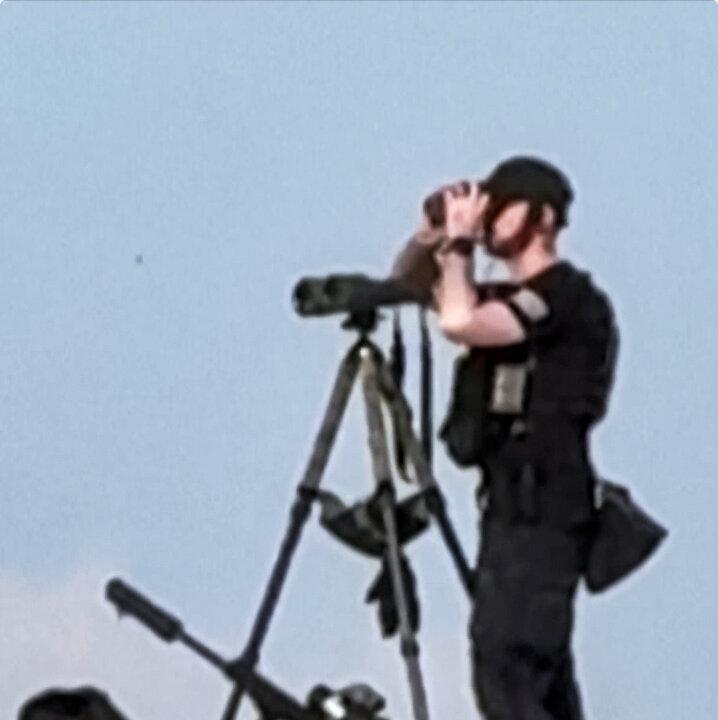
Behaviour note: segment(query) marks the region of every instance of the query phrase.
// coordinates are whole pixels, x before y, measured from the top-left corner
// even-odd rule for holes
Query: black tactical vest
[[[450,455],[460,466],[481,465],[486,458],[497,452],[509,437],[526,437],[542,445],[563,432],[571,437],[580,437],[605,414],[614,374],[618,337],[610,304],[605,295],[592,284],[588,274],[577,270],[568,262],[561,261],[520,285],[509,283],[482,284],[477,286],[480,301],[502,299],[520,315],[527,334],[526,342],[506,347],[472,347],[456,360],[450,407],[440,431]],[[530,310],[532,299],[543,304],[546,312],[534,321],[524,310]],[[516,298],[523,307],[512,307]]]

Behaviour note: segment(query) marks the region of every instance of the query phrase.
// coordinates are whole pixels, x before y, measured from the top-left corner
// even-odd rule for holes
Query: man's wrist
[[[472,255],[476,244],[474,239],[465,235],[457,235],[457,236],[450,238],[442,244],[439,252],[443,254],[455,253],[465,257],[468,257]]]

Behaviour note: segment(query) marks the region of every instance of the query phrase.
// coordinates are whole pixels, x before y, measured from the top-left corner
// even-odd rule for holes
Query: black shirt
[[[589,274],[576,268],[569,261],[559,261],[521,283],[489,283],[477,285],[479,300],[498,299],[505,301],[525,328],[527,339],[515,345],[472,350],[484,354],[487,367],[487,401],[496,396],[496,381],[505,369],[528,363],[531,369],[524,392],[523,411],[518,419],[525,432],[511,433],[508,428],[516,429],[517,415],[489,411],[503,440],[495,445],[482,464],[484,481],[489,493],[489,507],[508,517],[566,526],[582,523],[591,517],[594,474],[588,454],[588,432],[590,427],[604,415],[613,379],[618,337],[611,305],[605,293],[594,285]],[[525,467],[531,465],[533,480],[526,475]]]

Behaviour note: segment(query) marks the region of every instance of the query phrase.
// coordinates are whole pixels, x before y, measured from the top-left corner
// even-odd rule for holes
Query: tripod
[[[400,551],[395,515],[396,493],[392,479],[381,402],[387,403],[395,424],[395,430],[416,473],[416,478],[428,510],[437,520],[440,530],[465,589],[471,591],[471,572],[455,532],[448,519],[443,498],[433,476],[420,443],[413,431],[408,403],[398,388],[380,350],[368,337],[376,327],[378,317],[375,309],[350,314],[342,327],[359,332],[359,336],[342,361],[331,394],[308,464],[297,489],[297,496],[290,512],[290,521],[246,646],[235,664],[235,684],[223,715],[223,720],[234,720],[259,660],[261,647],[287,575],[291,560],[311,511],[311,505],[319,496],[319,486],[355,381],[361,370],[373,472],[377,492],[376,496],[387,544],[387,558],[399,622],[400,649],[406,665],[415,720],[428,720],[429,716],[425,691],[419,661],[419,644],[409,622],[406,591],[402,577]]]
[[[342,326],[360,335],[342,360],[322,423],[290,513],[290,520],[245,648],[238,658],[228,661],[186,631],[178,619],[117,578],[107,583],[106,597],[121,613],[133,616],[165,642],[179,641],[222,672],[234,685],[221,720],[234,720],[244,696],[248,694],[260,711],[262,720],[325,720],[328,716],[353,720],[383,720],[376,714],[383,709],[384,699],[367,686],[359,684],[336,692],[317,685],[304,705],[256,672],[262,645],[313,502],[322,503],[322,523],[340,539],[364,553],[383,556],[387,566],[399,632],[401,653],[405,661],[415,720],[429,720],[426,696],[419,663],[419,647],[411,619],[401,545],[426,527],[425,509],[435,518],[466,591],[471,592],[471,571],[446,513],[444,500],[434,479],[427,458],[430,451],[430,408],[425,392],[422,405],[423,449],[413,431],[409,406],[399,388],[399,381],[369,336],[376,326],[378,313],[374,309],[351,313]],[[326,513],[328,492],[318,489],[354,384],[361,372],[375,487],[374,496],[361,509],[374,516],[368,535],[356,524],[345,524],[337,514]],[[400,471],[406,479],[406,458],[413,467],[420,491],[398,505],[392,477],[381,401],[388,406],[393,422]],[[422,316],[423,381],[428,373],[428,334]],[[420,506],[422,519],[413,513]],[[395,351],[398,331],[395,325]]]

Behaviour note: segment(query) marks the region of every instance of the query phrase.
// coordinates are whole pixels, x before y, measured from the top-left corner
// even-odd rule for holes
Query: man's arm
[[[504,302],[491,300],[480,303],[473,283],[474,265],[472,256],[465,256],[449,250],[442,258],[440,278],[434,287],[434,294],[439,326],[444,335],[454,343],[472,346],[494,346],[515,344],[523,341],[526,336],[524,329],[512,310]]]
[[[445,218],[444,231],[447,239],[437,250],[434,255],[440,270],[440,276],[433,290],[440,328],[447,338],[456,343],[471,346],[494,346],[517,344],[526,338],[522,323],[504,302],[489,300],[481,303],[474,286],[473,238],[480,234],[483,214],[488,206],[489,196],[473,183],[468,188],[462,183],[444,189]]]
[[[422,227],[410,238],[394,261],[389,276],[427,301],[431,300],[432,288],[439,278],[439,269],[434,258],[434,251],[443,236],[441,230]]]

